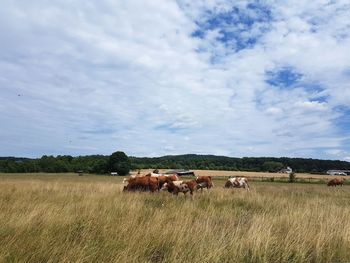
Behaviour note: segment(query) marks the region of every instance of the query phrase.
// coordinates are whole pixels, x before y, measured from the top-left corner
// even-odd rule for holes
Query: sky
[[[2,0],[0,13],[0,156],[39,157],[43,155],[72,155],[109,154],[120,149],[131,156],[159,156],[191,153],[223,155],[238,157],[248,156],[299,157],[326,159],[350,160],[350,4],[348,0],[283,1],[161,0],[129,0],[125,1],[99,0],[50,0]]]

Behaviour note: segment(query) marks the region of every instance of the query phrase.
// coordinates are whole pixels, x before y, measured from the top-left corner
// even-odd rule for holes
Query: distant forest
[[[221,156],[187,154],[189,155],[183,155],[156,157],[152,158],[146,157],[128,157],[131,169],[144,169],[148,168],[157,169],[197,169],[220,170],[268,172],[276,172],[288,166],[292,168],[294,172],[321,173],[326,173],[327,170],[333,169],[350,170],[350,163],[345,161],[309,159],[301,158],[291,158],[283,157],[279,158],[265,157],[249,157],[237,158]],[[83,171],[87,173],[104,174],[108,173],[108,163],[111,156],[97,155],[72,157],[68,155],[60,156],[47,156],[45,155],[40,158],[35,159],[10,157],[0,157],[0,172],[10,173],[25,172],[53,172],[57,173],[64,172],[72,172]]]

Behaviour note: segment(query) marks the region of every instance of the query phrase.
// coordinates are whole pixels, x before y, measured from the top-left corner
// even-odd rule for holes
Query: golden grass
[[[324,185],[251,182],[251,192],[238,189],[222,189],[222,181],[215,182],[217,187],[210,192],[196,193],[193,199],[181,195],[176,197],[166,193],[121,193],[121,177],[61,175],[21,175],[0,175],[0,262],[327,262],[334,261],[341,262],[350,261],[350,187],[336,188],[328,188]]]

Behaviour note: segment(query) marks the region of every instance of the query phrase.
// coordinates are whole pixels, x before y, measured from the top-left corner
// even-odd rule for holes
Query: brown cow
[[[328,181],[327,186],[333,186],[335,187],[339,185],[339,186],[343,186],[344,182],[345,182],[345,178],[337,179],[339,178],[333,178],[335,179],[330,179],[332,180]]]
[[[175,174],[171,174],[167,175],[164,175],[169,178],[173,181],[178,181],[179,179],[179,177]]]
[[[159,182],[159,189],[161,189],[165,183],[166,183],[168,178],[172,181],[177,181],[178,179],[177,175],[176,174],[162,175],[157,175],[149,173],[149,174],[144,175],[148,177],[153,177],[158,178]]]
[[[159,189],[161,189],[165,183],[166,183],[168,179],[172,181],[176,181],[178,180],[178,176],[177,178],[176,174],[170,174],[172,175],[167,175],[151,176],[152,177],[157,177],[159,181]]]
[[[191,195],[193,195],[193,192],[198,189],[197,188],[198,185],[196,181],[197,180],[192,180],[190,181],[186,181],[182,183],[185,184],[186,184],[190,190]]]
[[[207,188],[208,190],[214,186],[212,182],[212,180],[211,176],[200,176],[195,179],[197,180],[195,180],[198,185],[198,188],[204,189],[202,188]]]
[[[126,181],[129,183],[125,186],[124,187],[123,191],[149,191],[154,192],[159,190],[159,182],[158,177],[142,176],[144,177],[138,177],[130,178]]]
[[[163,176],[158,176],[160,177],[152,177],[154,178],[158,178],[159,182],[159,188],[160,190],[167,181],[167,177]]]

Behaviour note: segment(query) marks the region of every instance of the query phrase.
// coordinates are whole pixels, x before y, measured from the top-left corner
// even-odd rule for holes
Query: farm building
[[[329,175],[335,176],[336,175],[342,175],[346,176],[346,175],[350,174],[350,170],[328,170],[327,173]]]
[[[167,174],[172,174],[176,173],[179,176],[193,176],[195,175],[193,171],[185,170],[183,169],[179,169],[181,170],[170,170],[164,173]]]
[[[283,169],[280,170],[279,173],[284,173],[291,174],[293,171],[291,167],[287,166],[287,168]]]

